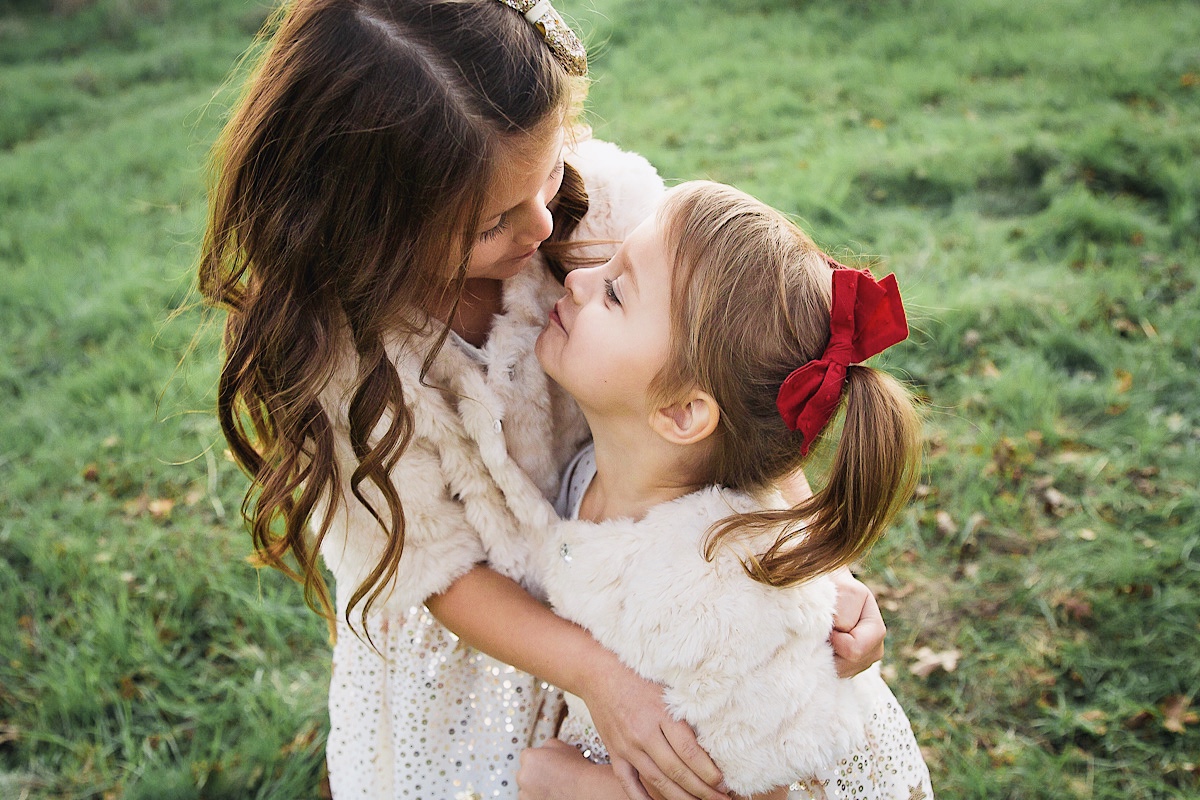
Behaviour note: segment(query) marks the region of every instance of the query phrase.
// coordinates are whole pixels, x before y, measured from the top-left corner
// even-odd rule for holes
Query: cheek
[[[495,261],[494,242],[477,242],[473,249],[468,269],[473,273],[485,270]]]

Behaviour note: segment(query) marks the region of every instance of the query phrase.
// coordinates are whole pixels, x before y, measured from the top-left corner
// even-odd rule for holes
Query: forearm
[[[444,592],[429,598],[425,604],[439,621],[468,644],[491,656],[580,696],[587,696],[595,676],[618,665],[615,656],[600,646],[586,630],[558,616],[534,598],[514,581],[484,566],[477,566],[456,581]]]

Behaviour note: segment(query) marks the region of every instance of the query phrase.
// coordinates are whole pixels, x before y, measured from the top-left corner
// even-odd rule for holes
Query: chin
[[[534,352],[539,364],[548,377],[558,382],[558,371],[554,362],[554,345],[552,341],[553,335],[551,330],[552,326],[548,325],[539,335],[535,343]]]

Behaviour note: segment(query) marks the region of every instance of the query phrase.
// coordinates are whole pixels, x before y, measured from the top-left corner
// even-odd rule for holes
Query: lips
[[[559,309],[558,302],[551,309],[549,313],[549,321],[565,332],[565,328],[563,324]]]

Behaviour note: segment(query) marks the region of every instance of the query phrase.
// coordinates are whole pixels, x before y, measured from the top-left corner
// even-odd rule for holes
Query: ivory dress
[[[597,469],[590,445],[568,467],[556,506],[564,521],[556,525],[538,553],[547,595],[559,614],[583,626],[643,677],[665,684],[668,707],[697,730],[698,741],[720,767],[731,790],[746,796],[791,784],[790,799],[929,800],[933,795],[928,772],[907,718],[875,667],[849,680],[838,679],[829,642],[836,591],[830,579],[819,578],[795,587],[775,588],[750,580],[741,567],[742,554],[725,547],[709,562],[702,556],[702,542],[711,524],[733,513],[783,505],[779,495],[756,497],[713,486],[652,508],[642,520],[577,521],[580,502]],[[558,735],[596,762],[608,760],[583,701],[568,695],[569,712]],[[758,540],[747,545],[760,552],[768,542]]]
[[[587,437],[586,424],[574,403],[544,376],[532,349],[551,306],[564,292],[537,255],[532,265],[503,285],[503,309],[482,349],[454,337],[439,352],[423,383],[418,375],[434,334],[407,347],[389,346],[415,418],[415,436],[391,475],[403,502],[407,537],[397,576],[366,622],[370,644],[348,627],[343,615],[349,598],[376,563],[382,543],[381,529],[345,486],[320,552],[334,577],[338,630],[333,656],[327,760],[333,797],[379,800],[464,800],[517,797],[515,778],[519,751],[553,735],[562,711],[561,696],[536,679],[461,644],[425,610],[423,603],[481,561],[537,591],[530,578],[531,530],[544,530],[553,518],[552,504],[563,467]],[[651,212],[663,191],[662,181],[647,161],[604,142],[588,140],[566,158],[581,173],[589,194],[589,209],[575,235],[580,240],[620,240]],[[355,367],[351,357],[322,398],[339,428],[338,457],[344,482],[356,463],[349,444],[346,412]]]

